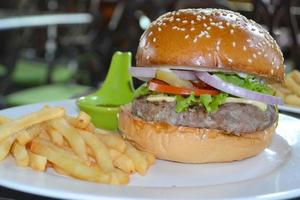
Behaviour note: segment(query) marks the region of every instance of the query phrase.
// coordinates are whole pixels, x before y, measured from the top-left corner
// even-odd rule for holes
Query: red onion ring
[[[207,84],[215,88],[225,92],[232,95],[239,97],[255,100],[274,105],[274,104],[283,105],[283,103],[282,98],[269,95],[256,92],[250,90],[225,82],[218,77],[214,75],[210,75],[209,73],[205,72],[195,72],[195,75],[201,80]]]
[[[159,69],[159,68],[149,67],[130,67],[129,70],[129,72],[132,76],[144,81],[151,80],[149,79],[155,78],[156,70]],[[184,80],[198,80],[193,71],[189,71],[175,70],[172,69],[172,73],[173,72],[180,78]],[[170,69],[168,68],[160,68],[161,69]]]

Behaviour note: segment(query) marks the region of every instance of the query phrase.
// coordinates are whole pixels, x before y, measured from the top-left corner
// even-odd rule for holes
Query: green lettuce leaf
[[[197,105],[203,105],[207,113],[215,112],[218,109],[220,105],[224,103],[228,95],[229,94],[224,93],[220,93],[219,95],[213,96],[206,94],[202,95],[199,97],[195,97],[194,94],[192,94],[186,98],[182,96],[176,96],[176,112],[181,112],[185,110],[189,107]]]
[[[185,97],[178,95],[176,97],[176,112],[181,112],[183,111],[192,105],[198,102],[198,101],[194,95],[195,94],[191,94],[191,95],[185,98]]]
[[[146,95],[150,94],[151,92],[148,88],[146,83],[142,84],[141,86],[135,90],[134,94],[134,98],[135,98]]]
[[[253,76],[248,75],[247,77],[243,78],[239,76],[236,74],[229,74],[219,73],[215,73],[218,77],[224,81],[238,86],[244,88],[257,92],[272,95],[274,95],[274,91],[266,84],[262,83]]]

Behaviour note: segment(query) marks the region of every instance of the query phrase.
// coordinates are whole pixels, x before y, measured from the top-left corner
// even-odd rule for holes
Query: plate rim
[[[54,191],[48,188],[38,188],[35,186],[27,185],[23,185],[23,187],[14,187],[14,185],[20,186],[19,183],[15,184],[15,182],[11,180],[9,181],[0,179],[0,186],[1,186],[18,191],[20,191],[35,195],[39,195],[45,197],[76,199],[88,198],[89,199],[102,199],[100,198],[109,199],[118,199],[121,197],[115,196],[116,197],[108,196],[97,196],[97,197],[84,194],[79,194],[75,193],[78,196],[75,198],[73,198],[72,193],[74,194],[74,191]],[[273,199],[291,198],[300,196],[300,188],[289,190],[258,195],[256,198]],[[61,104],[68,103],[75,104],[75,100],[74,99],[70,100],[49,102],[35,104],[31,104],[22,106],[5,109],[1,110],[0,113],[10,110],[22,107],[41,106],[47,104]],[[130,186],[128,187],[134,188],[139,188],[141,187],[148,190],[158,189],[156,187]],[[127,187],[128,186],[109,186],[99,185],[100,187],[121,188]],[[282,115],[288,118],[292,118],[300,122],[300,119],[292,116],[280,113]],[[201,186],[197,187],[185,187],[189,189],[209,187],[217,187],[215,186]],[[137,197],[127,196],[122,199],[134,199]],[[171,190],[175,189],[171,187],[162,187],[163,190],[167,189]],[[249,197],[237,198],[240,199],[247,199],[255,197],[250,195]],[[236,183],[222,184],[220,185],[229,185],[238,184],[239,182],[234,182]],[[257,180],[256,178],[255,180],[246,180],[241,182],[249,182]],[[73,179],[67,179],[71,181],[75,181],[86,182],[82,181]],[[176,189],[181,188],[179,189],[184,189],[184,187],[176,187]],[[264,178],[265,177],[261,177],[257,179]],[[265,175],[270,177],[271,175]],[[142,199],[148,199],[147,197]],[[96,184],[95,182],[91,184]],[[158,198],[153,198],[156,199]]]

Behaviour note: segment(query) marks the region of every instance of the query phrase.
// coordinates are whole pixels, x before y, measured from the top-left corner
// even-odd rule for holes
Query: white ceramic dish
[[[290,106],[286,105],[282,106],[278,106],[278,109],[281,111],[292,112],[290,113],[300,114],[300,108]]]
[[[285,199],[300,196],[300,120],[284,115],[280,114],[279,124],[276,134],[270,147],[257,156],[243,161],[219,164],[182,164],[163,161],[159,161],[152,167],[144,177],[137,175],[132,176],[128,186],[114,186],[104,185],[82,181],[58,175],[51,170],[45,173],[41,173],[34,171],[29,168],[22,168],[16,167],[11,157],[0,163],[0,185],[17,190],[50,197],[69,199],[178,199],[191,199],[224,198],[249,199],[255,198],[274,199]],[[5,115],[14,118],[32,112],[41,108],[45,104],[34,104],[0,111],[0,115]],[[48,103],[51,105],[56,105],[65,107],[69,114],[76,114],[78,110],[73,100],[67,101]]]

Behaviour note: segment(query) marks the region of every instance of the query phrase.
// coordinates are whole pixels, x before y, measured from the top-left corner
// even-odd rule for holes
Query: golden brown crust
[[[230,70],[256,75],[277,81],[282,81],[284,76],[284,66],[282,53],[275,41],[266,30],[256,23],[235,12],[218,9],[185,9],[164,14],[152,23],[142,36],[139,45],[136,56],[137,66],[183,66],[199,68],[204,67],[221,70]]]
[[[132,142],[139,149],[152,153],[161,159],[166,160],[188,163],[200,163],[223,162],[227,162],[244,159],[256,155],[265,149],[270,143],[277,124],[277,122],[275,123],[269,128],[263,131],[238,136],[224,133],[224,131],[209,129],[194,128],[169,125],[169,124],[154,122],[147,122],[131,114],[131,105],[122,106],[119,115],[119,128],[125,138]]]

